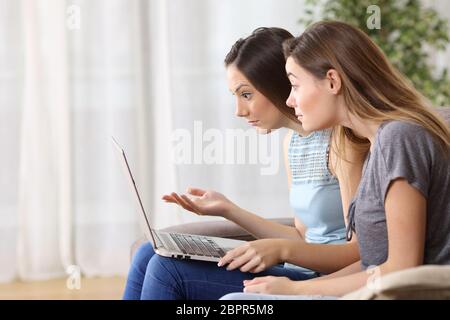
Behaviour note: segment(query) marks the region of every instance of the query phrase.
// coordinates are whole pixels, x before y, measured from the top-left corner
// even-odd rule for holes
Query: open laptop
[[[145,223],[148,230],[149,239],[155,252],[161,256],[170,257],[181,259],[188,259],[217,262],[224,256],[226,252],[244,243],[244,241],[224,238],[177,233],[166,232],[155,230],[151,226],[143,205],[125,153],[123,149],[113,137],[111,137],[114,144],[119,153],[122,164],[129,179],[130,185],[139,205],[140,210],[145,220]]]

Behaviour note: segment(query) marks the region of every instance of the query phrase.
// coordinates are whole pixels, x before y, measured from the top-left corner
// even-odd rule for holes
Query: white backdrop
[[[175,224],[203,219],[160,201],[161,195],[172,190],[183,191],[190,185],[219,190],[242,206],[267,217],[292,215],[288,206],[287,187],[282,159],[279,159],[280,169],[276,175],[261,175],[262,165],[238,165],[174,164],[170,162],[171,134],[177,129],[186,129],[193,132],[194,121],[202,121],[203,129],[216,128],[221,132],[234,128],[248,129],[244,121],[234,116],[234,100],[226,86],[223,60],[233,42],[260,26],[280,26],[298,34],[301,30],[297,23],[302,11],[301,1],[291,0],[280,1],[136,0],[0,0],[0,148],[0,281],[46,279],[64,275],[67,267],[75,263],[86,276],[127,274],[130,245],[142,234],[135,205],[109,139],[113,134],[126,149],[147,209],[151,212],[154,225],[159,228]],[[80,17],[78,29],[75,17]]]

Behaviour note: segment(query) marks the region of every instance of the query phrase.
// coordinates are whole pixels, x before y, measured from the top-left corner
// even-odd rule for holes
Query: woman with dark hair
[[[343,214],[358,184],[363,157],[356,152],[348,152],[349,159],[353,160],[354,164],[347,163],[339,168],[334,166],[336,158],[330,150],[331,130],[305,131],[295,115],[293,108],[289,108],[285,103],[290,91],[290,85],[284,69],[285,62],[282,50],[282,42],[293,37],[287,30],[276,28],[258,28],[248,38],[237,40],[225,59],[229,89],[236,97],[236,115],[247,119],[250,124],[261,129],[272,130],[284,127],[291,129],[285,141],[285,154],[290,191],[290,203],[295,212],[295,228],[272,222],[239,207],[218,192],[190,188],[187,194],[180,195],[173,193],[162,198],[166,201],[177,204],[188,210],[200,215],[221,216],[240,225],[259,240],[249,242],[228,252],[219,262],[219,266],[229,264],[225,270],[210,262],[178,260],[155,255],[150,244],[142,245],[133,259],[124,296],[125,299],[217,299],[225,294],[243,289],[243,281],[253,278],[255,274],[264,275],[285,276],[293,280],[304,280],[335,271],[359,259],[356,241],[345,242],[345,220]]]
[[[362,31],[345,23],[327,21],[313,24],[299,37],[285,41],[286,69],[292,88],[287,104],[294,108],[305,130],[323,130],[335,126],[336,147],[340,159],[344,158],[342,153],[348,140],[363,144],[370,143],[370,152],[365,161],[361,182],[349,208],[348,240],[357,235],[361,259],[334,273],[317,279],[299,282],[283,277],[258,277],[245,283],[245,292],[275,294],[340,296],[362,287],[375,277],[427,264],[450,265],[450,130],[425,99],[389,62],[378,46]],[[227,298],[254,298],[245,294],[229,294]]]

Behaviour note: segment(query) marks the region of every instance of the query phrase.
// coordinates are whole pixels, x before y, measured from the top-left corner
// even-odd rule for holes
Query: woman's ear
[[[328,80],[328,84],[329,88],[333,94],[337,94],[340,92],[341,86],[341,79],[339,74],[335,69],[331,69],[327,71],[326,79]]]

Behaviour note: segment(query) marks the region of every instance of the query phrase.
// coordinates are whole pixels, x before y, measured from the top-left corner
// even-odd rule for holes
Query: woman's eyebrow
[[[287,75],[287,77],[291,76],[295,78],[297,78],[292,72],[288,72]]]
[[[246,84],[241,84],[234,90],[233,94],[234,94],[240,89],[243,87],[247,86],[248,88],[248,85]]]

